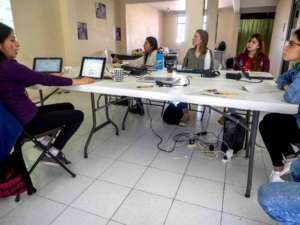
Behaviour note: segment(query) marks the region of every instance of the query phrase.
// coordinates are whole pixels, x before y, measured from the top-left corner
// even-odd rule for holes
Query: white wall
[[[185,15],[185,13],[183,12],[171,12],[167,13],[164,13],[163,28],[164,26],[163,35],[162,46],[167,47],[171,50],[171,49],[179,51],[178,56],[178,63],[182,65],[183,59],[185,55],[185,48],[184,43],[179,43],[176,41],[177,37],[177,16],[181,15]],[[192,46],[192,40],[186,40],[186,41],[191,44],[189,45]]]
[[[64,57],[65,63],[71,66],[80,64],[82,56],[86,56],[93,55],[101,50],[109,49],[117,52],[121,47],[122,42],[118,41],[114,41],[112,35],[114,26],[121,27],[118,6],[121,0],[101,0],[106,6],[107,20],[96,19],[95,14],[95,0],[53,0],[49,1],[31,0],[22,1],[16,0],[11,0],[12,10],[17,37],[21,44],[21,49],[17,60],[32,68],[32,61],[35,56],[60,56]],[[78,40],[77,35],[77,22],[83,22],[87,23],[88,31],[88,40]]]
[[[49,1],[43,0],[26,0],[22,1],[18,0],[11,0],[11,4],[15,27],[16,34],[21,46],[17,60],[28,67],[32,68],[33,60],[34,57],[64,57],[64,66],[76,66],[80,65],[82,56],[89,56],[94,55],[101,50],[109,49],[117,52],[121,51],[123,42],[113,40],[112,31],[113,33],[113,26],[117,26],[124,30],[125,28],[121,26],[120,11],[119,6],[121,0],[101,0],[101,3],[106,4],[107,20],[102,20],[95,18],[95,0],[53,0]],[[77,22],[83,22],[87,23],[88,31],[88,40],[78,40],[77,35]],[[37,92],[28,90],[31,98],[37,98]]]
[[[217,35],[216,46],[214,47],[218,47],[218,45],[221,41],[225,41],[226,45],[226,50],[223,55],[223,61],[226,62],[227,58],[234,57],[236,53],[237,44],[238,36],[238,31],[240,20],[240,15],[235,15],[233,11],[233,9],[224,9],[218,12],[218,22]]]
[[[127,54],[131,54],[132,50],[135,49],[142,48],[143,50],[143,45],[146,37],[151,36],[155,37],[158,42],[158,47],[162,46],[163,28],[163,13],[157,9],[152,7],[145,4],[126,4],[126,27],[127,41],[126,45],[127,49]]]

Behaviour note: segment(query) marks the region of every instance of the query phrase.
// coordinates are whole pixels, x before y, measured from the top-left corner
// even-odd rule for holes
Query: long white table
[[[137,78],[132,76],[125,78],[123,82],[115,82],[112,80],[103,80],[87,85],[72,86],[59,88],[75,91],[86,92],[91,93],[91,100],[93,115],[93,126],[85,147],[85,157],[87,157],[87,149],[93,133],[110,123],[116,127],[116,134],[118,134],[118,128],[110,119],[108,113],[108,108],[109,104],[107,95],[115,95],[172,101],[184,102],[204,105],[224,107],[233,107],[241,109],[250,110],[253,112],[252,123],[249,129],[250,134],[249,145],[249,161],[247,187],[245,196],[250,197],[252,182],[252,178],[254,154],[255,144],[260,112],[274,112],[288,114],[296,114],[298,110],[298,105],[290,104],[284,101],[282,91],[262,94],[254,94],[243,90],[242,86],[250,83],[226,79],[225,76],[226,71],[221,71],[221,76],[213,78],[204,78],[197,74],[179,74],[173,75],[181,78],[181,81],[177,85],[188,83],[187,76],[190,76],[190,85],[186,86],[162,87],[155,86],[151,88],[137,88],[137,86],[150,84],[141,83],[137,82]],[[105,95],[105,103],[104,107],[106,108],[107,121],[96,127],[96,118],[95,114],[98,109],[95,106],[94,92]],[[226,92],[237,92],[239,95],[206,95],[200,92],[209,89],[215,89]],[[159,72],[153,72],[152,76],[167,76],[167,72],[164,70]],[[275,86],[275,81],[264,81],[269,83]],[[256,82],[259,80],[251,80],[251,82]]]

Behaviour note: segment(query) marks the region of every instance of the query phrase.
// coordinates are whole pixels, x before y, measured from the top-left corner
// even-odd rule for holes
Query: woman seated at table
[[[270,178],[270,182],[285,182],[282,178],[285,174],[289,173],[291,163],[296,160],[297,156],[291,144],[296,143],[300,143],[300,110],[297,115],[273,113],[267,114],[260,123],[259,129],[263,140],[272,160],[273,168]],[[279,76],[276,82],[279,89],[284,90],[284,99],[289,103],[300,105],[300,64],[299,66],[300,58],[300,28],[293,33],[290,41],[287,41],[283,49],[283,59],[291,62],[294,66],[294,68]]]
[[[133,61],[134,63],[139,64],[144,64],[150,67],[156,68],[156,57],[158,46],[157,41],[155,37],[150,36],[148,37],[147,37],[143,46],[144,48],[144,57],[142,57],[142,61],[140,58]],[[142,115],[144,114],[144,110],[142,100],[141,98],[136,98],[136,102],[137,102],[136,106],[131,109],[130,112],[134,114],[138,114]],[[116,58],[113,58],[113,61],[117,63],[122,63],[122,61]]]
[[[60,77],[62,74],[51,74],[36,72],[19,63],[15,59],[19,50],[20,44],[15,38],[13,29],[0,22],[0,97],[3,101],[8,109],[21,123],[26,131],[33,136],[37,134],[46,132],[59,127],[63,127],[51,147],[50,152],[59,160],[65,164],[70,164],[71,162],[67,160],[65,156],[61,151],[66,144],[82,123],[84,116],[82,112],[78,110],[74,110],[74,106],[69,103],[62,103],[37,107],[29,98],[25,88],[35,84],[39,84],[49,86],[67,86],[92,83],[95,81],[89,78],[75,79]],[[56,164],[56,161],[46,155],[42,160],[43,162],[50,164]],[[43,141],[47,143],[47,138]]]
[[[201,29],[197,29],[192,39],[192,43],[194,47],[189,49],[186,54],[183,61],[182,68],[193,69],[199,69],[204,70],[209,69],[213,69],[213,61],[212,52],[211,50],[207,48],[207,45],[209,40],[209,36],[207,32],[207,31]],[[190,119],[188,111],[188,103],[180,103],[176,106],[181,108],[183,113],[183,116],[179,124],[181,126],[185,126],[189,123]]]
[[[252,71],[256,71],[269,72],[270,62],[269,58],[268,57],[265,53],[265,46],[263,37],[259,34],[252,34],[248,39],[248,41],[245,47],[244,52],[239,55],[236,59],[237,64],[239,65],[235,64],[234,65],[233,69],[235,70]],[[226,116],[222,116],[218,121],[219,125],[224,125],[225,117]],[[236,108],[229,108],[229,112],[234,113],[239,109]]]

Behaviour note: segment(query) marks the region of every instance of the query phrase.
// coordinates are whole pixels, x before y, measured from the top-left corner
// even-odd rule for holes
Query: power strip
[[[189,148],[193,148],[197,146],[196,143],[191,144],[193,143],[189,144],[188,145]]]
[[[233,156],[233,149],[229,149],[226,151],[226,155],[223,157],[222,161],[223,163],[227,163],[227,162],[231,161],[231,160]]]

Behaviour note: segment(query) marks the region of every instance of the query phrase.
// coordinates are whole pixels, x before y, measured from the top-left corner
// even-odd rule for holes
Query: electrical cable
[[[152,126],[152,119],[150,115],[148,104],[147,105],[147,113],[150,119],[150,127],[152,131],[160,140],[161,141],[157,144],[157,148],[161,151],[169,153],[174,151],[174,150],[176,146],[181,146],[176,144],[177,142],[181,142],[183,141],[178,141],[179,137],[178,137],[176,141],[175,139],[175,142],[171,150],[165,149],[164,150],[161,146],[160,148],[160,144],[164,141],[163,140],[154,130]]]

